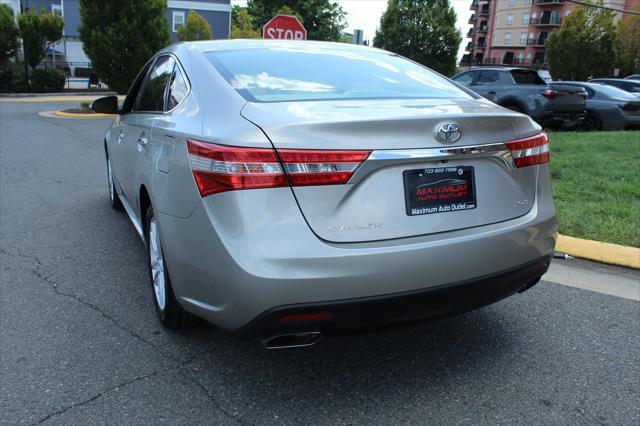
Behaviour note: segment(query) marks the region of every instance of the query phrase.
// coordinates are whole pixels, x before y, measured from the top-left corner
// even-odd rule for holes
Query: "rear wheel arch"
[[[506,99],[502,99],[498,104],[503,107],[509,109],[511,109],[515,111],[521,112],[526,114],[527,113],[527,109],[522,103],[522,102],[516,99],[512,98],[508,98]]]

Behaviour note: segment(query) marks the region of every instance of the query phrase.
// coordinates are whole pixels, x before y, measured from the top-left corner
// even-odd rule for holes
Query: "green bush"
[[[35,69],[31,75],[31,84],[33,92],[45,92],[60,91],[64,88],[66,80],[66,76],[62,71],[55,69]]]
[[[26,92],[28,91],[26,81],[24,77],[24,69],[14,63],[6,63],[0,67],[0,92],[7,93],[15,93]]]

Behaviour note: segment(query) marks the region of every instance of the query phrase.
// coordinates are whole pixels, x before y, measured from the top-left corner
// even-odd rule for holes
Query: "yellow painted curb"
[[[572,256],[604,263],[628,267],[636,269],[640,269],[640,248],[625,246],[614,244],[582,239],[563,235],[560,235],[557,242],[556,249],[557,251],[568,254]]]
[[[80,101],[87,101],[91,102],[101,97],[99,96],[63,96],[59,97],[40,97],[18,98],[4,98],[0,99],[0,102],[7,103],[15,102],[18,103],[30,103],[53,102]],[[118,96],[118,100],[123,100],[125,96]]]
[[[73,113],[61,111],[53,111],[53,114],[57,116],[69,118],[96,118],[113,117],[116,115],[112,114],[92,113],[84,114],[86,113]]]

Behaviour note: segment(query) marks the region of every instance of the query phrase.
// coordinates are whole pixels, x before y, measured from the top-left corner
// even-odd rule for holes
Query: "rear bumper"
[[[289,188],[227,192],[203,199],[188,219],[157,213],[168,270],[176,296],[185,309],[226,330],[238,331],[262,314],[276,307],[375,297],[438,288],[456,283],[475,282],[480,278],[535,261],[552,253],[557,235],[558,226],[547,165],[540,167],[535,203],[526,215],[507,221],[471,228],[400,239],[362,243],[329,243],[318,238],[307,225]],[[527,285],[529,277],[518,285]]]
[[[532,262],[494,274],[470,280],[435,287],[378,296],[353,299],[282,306],[270,309],[257,317],[238,331],[239,335],[250,338],[301,332],[319,331],[326,335],[351,333],[396,326],[440,318],[464,312],[494,303],[515,293],[524,291],[536,284],[548,269],[551,257],[545,256]],[[316,320],[287,320],[286,317],[305,315],[316,314],[331,318]]]

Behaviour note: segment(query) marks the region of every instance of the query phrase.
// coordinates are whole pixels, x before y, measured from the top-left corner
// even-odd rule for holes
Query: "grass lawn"
[[[550,133],[551,149],[551,169],[554,195],[559,215],[561,233],[571,236],[638,247],[640,247],[640,131],[629,131],[625,132],[564,132]]]

